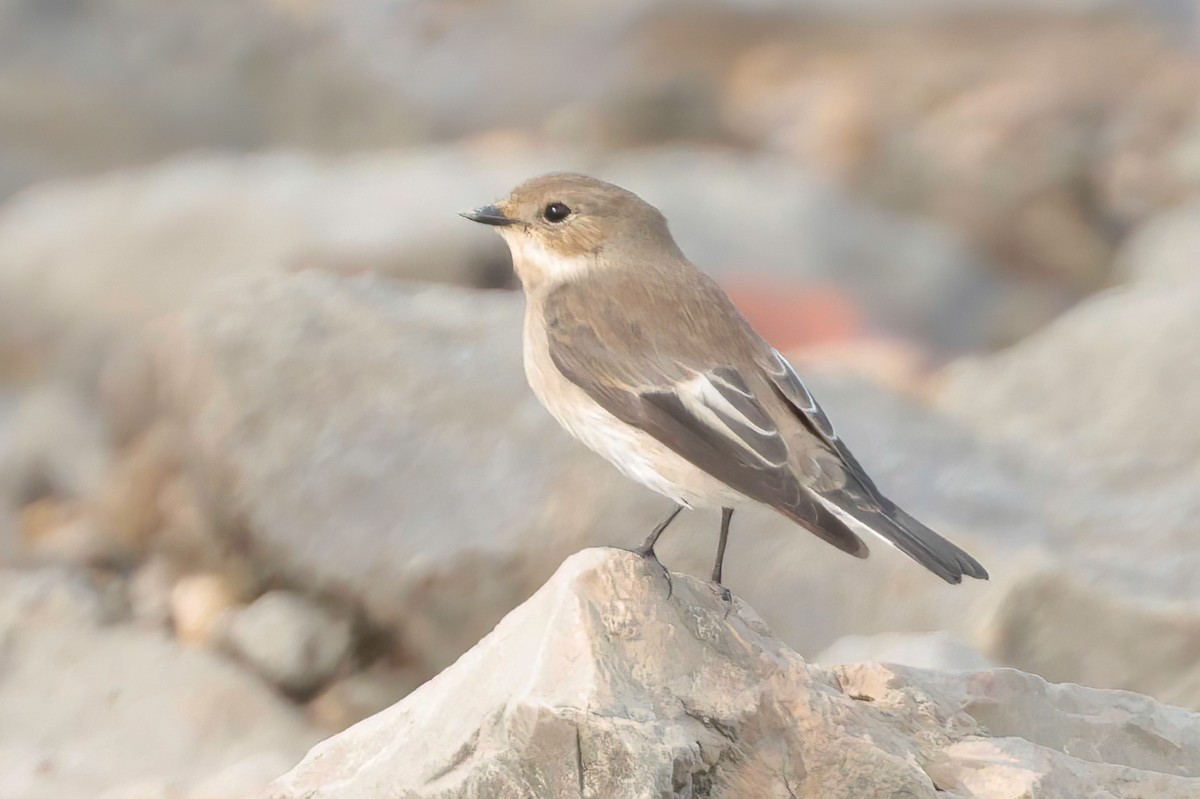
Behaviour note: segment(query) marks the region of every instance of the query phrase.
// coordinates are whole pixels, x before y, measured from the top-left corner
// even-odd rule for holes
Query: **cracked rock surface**
[[[356,797],[764,797],[981,797],[1103,797],[1172,799],[1200,795],[1200,716],[1135,694],[1053,684],[1012,669],[942,673],[873,663],[824,668],[809,665],[777,638],[741,599],[727,606],[708,584],[677,574],[670,598],[663,577],[630,552],[590,548],[568,559],[549,582],[452,666],[399,703],[316,746],[301,763],[267,789],[270,799]]]

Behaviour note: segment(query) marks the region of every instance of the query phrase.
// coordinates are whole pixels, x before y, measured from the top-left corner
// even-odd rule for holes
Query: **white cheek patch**
[[[519,230],[505,229],[500,232],[509,246],[517,273],[521,276],[529,275],[538,280],[550,283],[560,283],[583,275],[592,267],[592,259],[588,257],[565,257],[551,252],[535,239]]]

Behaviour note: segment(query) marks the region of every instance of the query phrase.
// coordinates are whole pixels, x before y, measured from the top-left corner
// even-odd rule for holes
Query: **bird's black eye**
[[[555,223],[559,222],[567,218],[572,212],[570,208],[564,204],[559,202],[554,202],[547,205],[543,211],[543,216],[548,222]]]

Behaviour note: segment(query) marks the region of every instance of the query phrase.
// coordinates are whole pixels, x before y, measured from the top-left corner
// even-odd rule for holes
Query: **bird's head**
[[[678,252],[663,216],[657,209],[633,193],[614,185],[580,174],[557,173],[531,179],[517,186],[505,199],[461,215],[473,221],[495,226],[509,245],[518,275],[527,288],[537,285],[551,285],[571,279],[592,270],[624,262],[622,255],[642,254],[651,256]]]

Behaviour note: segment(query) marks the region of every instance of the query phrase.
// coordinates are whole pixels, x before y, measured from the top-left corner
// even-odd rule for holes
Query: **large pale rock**
[[[25,392],[12,411],[7,432],[0,435],[0,469],[0,497],[11,503],[23,503],[47,494],[70,498],[86,497],[99,491],[112,464],[111,446],[97,409],[69,387],[57,384],[46,384]]]
[[[1195,254],[1200,253],[1200,202],[1192,202],[1155,217],[1133,233],[1126,241],[1119,255],[1117,269],[1119,276],[1140,285],[1172,287],[1200,283],[1200,265]],[[1200,126],[1196,138],[1200,142]]]
[[[983,342],[984,320],[995,310],[1002,287],[986,274],[985,266],[945,230],[872,208],[776,156],[662,147],[636,153],[599,156],[573,149],[521,148],[511,152],[447,147],[335,157],[280,152],[242,158],[189,156],[159,166],[34,187],[0,209],[0,355],[37,346],[73,352],[71,368],[91,372],[120,353],[123,373],[137,373],[136,348],[118,348],[115,333],[161,312],[184,308],[216,283],[231,276],[282,273],[308,267],[346,274],[373,271],[406,278],[480,286],[502,285],[510,271],[507,250],[492,232],[458,218],[459,212],[499,197],[521,180],[550,170],[579,169],[627,186],[663,208],[682,247],[699,263],[718,274],[746,269],[840,286],[864,305],[880,327],[921,337],[942,347],[959,349]],[[126,396],[118,416],[139,402]],[[109,380],[118,387],[138,379]]]
[[[216,528],[247,544],[260,572],[360,604],[371,621],[394,634],[418,671],[430,675],[454,660],[545,579],[564,556],[588,544],[632,545],[668,510],[666,501],[629,481],[567,436],[535,402],[524,383],[520,354],[521,299],[514,295],[398,285],[370,277],[347,279],[314,272],[233,285],[160,329],[161,375],[169,417],[184,433],[178,450]],[[991,571],[991,582],[948,587],[887,546],[875,545],[867,562],[848,558],[768,510],[738,511],[727,559],[726,582],[745,593],[786,643],[813,655],[847,634],[948,630],[999,663],[1046,671],[1057,679],[1150,692],[1200,708],[1193,665],[1184,658],[1165,664],[1153,654],[1177,645],[1171,625],[1118,625],[1119,614],[1090,619],[1085,629],[1098,630],[1086,660],[1028,655],[1036,641],[1053,641],[1062,625],[1080,626],[1079,603],[1065,592],[1047,593],[1039,612],[1005,620],[1032,575],[1068,571],[1081,583],[1093,582],[1118,605],[1195,599],[1200,550],[1186,545],[1195,493],[1186,480],[1135,497],[1096,490],[1091,479],[1004,443],[987,447],[961,425],[873,385],[805,370],[809,383],[858,457],[890,496],[980,558]],[[707,575],[715,548],[716,514],[685,513],[664,537],[659,552],[673,568]]]
[[[524,385],[520,356],[520,302],[515,296],[400,287],[378,279],[343,280],[310,273],[237,286],[163,330],[162,371],[169,413],[184,433],[186,466],[222,530],[246,530],[260,563],[307,587],[356,599],[375,621],[401,632],[410,649],[434,671],[452,660],[537,587],[562,556],[608,525],[599,510],[614,497],[619,478],[603,472],[565,435],[552,435],[553,424]],[[623,504],[612,504],[613,517],[621,517]]]
[[[984,437],[1020,452],[1028,462],[1084,488],[1077,494],[1054,492],[1045,511],[1060,528],[1051,569],[1029,569],[998,608],[979,643],[999,661],[1062,679],[1138,690],[1193,707],[1200,707],[1200,674],[1188,645],[1200,623],[1200,585],[1194,578],[1200,563],[1200,415],[1200,281],[1170,286],[1150,285],[1121,288],[1090,300],[1036,336],[1003,353],[958,364],[947,372],[938,405]],[[1104,628],[1104,635],[1076,638],[1074,633]],[[1071,651],[1071,641],[1087,647],[1086,657]]]
[[[298,694],[310,693],[328,680],[351,652],[354,642],[352,619],[292,592],[274,589],[235,614],[230,622],[225,638],[230,649],[265,678],[286,691]]]
[[[245,536],[260,565],[295,583],[355,599],[375,622],[395,632],[431,672],[447,665],[541,583],[564,556],[590,543],[633,545],[669,508],[668,502],[624,478],[561,431],[525,386],[520,353],[521,299],[513,295],[403,286],[372,278],[346,279],[308,273],[235,285],[160,329],[160,370],[168,414],[184,433],[179,452],[222,528]],[[975,551],[992,569],[994,585],[1005,586],[1053,533],[1038,513],[1054,490],[1000,451],[989,451],[913,404],[863,383],[816,379],[812,384],[861,459],[895,498]],[[729,584],[745,589],[786,641],[813,653],[843,634],[953,627],[969,635],[961,610],[990,604],[988,585],[948,587],[884,545],[865,563],[848,558],[768,510],[738,513],[727,565]],[[698,512],[678,520],[660,547],[666,562],[698,574],[711,570],[717,519]]]
[[[1200,280],[1173,287],[1118,288],[1089,300],[1036,335],[1005,352],[956,364],[947,372],[938,404],[991,439],[1009,442],[1066,468],[1082,470],[1113,488],[1136,488],[1142,485],[1200,479],[1200,424],[1196,424],[1200,394]]]
[[[956,675],[866,664],[828,670],[810,666],[775,637],[752,610],[738,599],[729,605],[701,581],[678,574],[669,598],[660,572],[632,553],[590,549],[569,559],[551,580],[457,663],[398,704],[319,745],[267,791],[272,799],[335,797],[524,797],[549,796],[662,797],[838,797],[952,795],[982,799],[1017,797],[1190,797],[1200,790],[1200,717],[1139,696],[1054,685],[1015,671],[987,671]]]
[[[115,617],[112,598],[80,577],[56,571],[0,572],[0,644],[4,653],[4,676],[0,687],[0,795],[30,799],[95,796],[106,790],[139,785],[168,787],[154,796],[181,795],[187,786],[207,779],[253,756],[295,758],[318,737],[301,715],[264,685],[229,662],[204,652],[183,649],[162,634],[110,623]]]

